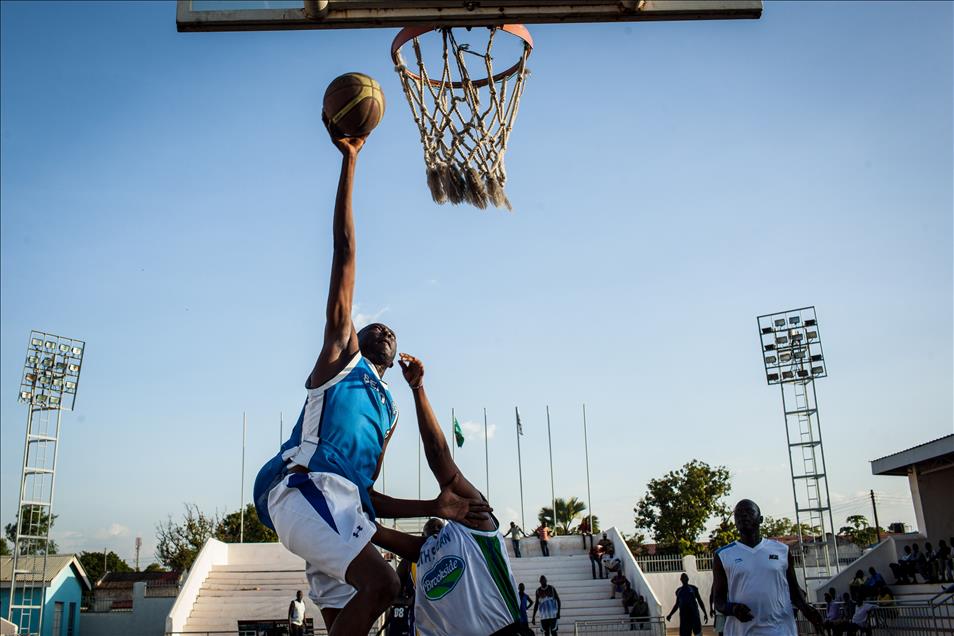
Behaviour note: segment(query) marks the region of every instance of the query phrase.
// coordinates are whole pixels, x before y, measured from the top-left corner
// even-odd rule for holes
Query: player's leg
[[[347,582],[356,589],[356,593],[334,619],[329,636],[360,634],[368,633],[376,620],[389,606],[399,591],[400,585],[397,575],[393,568],[387,564],[373,545],[367,544],[364,548],[352,561],[347,571],[346,578]]]

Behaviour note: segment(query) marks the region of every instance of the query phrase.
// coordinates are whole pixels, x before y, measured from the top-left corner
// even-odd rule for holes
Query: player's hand
[[[488,520],[493,509],[487,502],[480,499],[469,499],[460,497],[448,487],[442,490],[436,501],[436,516],[456,521],[465,525],[472,526],[483,521]]]
[[[322,121],[325,126],[334,145],[345,156],[349,158],[354,159],[360,151],[364,144],[367,136],[359,137],[347,137],[342,135],[330,121],[324,112],[322,112]]]
[[[754,617],[750,608],[746,605],[742,603],[734,603],[732,609],[732,615],[742,623],[751,621]]]
[[[424,367],[422,362],[413,356],[405,353],[399,353],[399,362],[403,375],[409,386],[413,389],[422,386],[424,374]]]
[[[802,611],[808,621],[813,625],[818,634],[825,634],[824,625],[824,620],[820,613],[816,608],[809,606],[807,611]]]

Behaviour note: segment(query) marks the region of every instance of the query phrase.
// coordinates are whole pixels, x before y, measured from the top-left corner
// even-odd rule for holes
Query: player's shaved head
[[[389,368],[393,365],[397,350],[395,332],[382,323],[372,323],[362,328],[357,334],[359,346],[362,355],[381,370]]]
[[[423,530],[423,535],[426,537],[434,536],[440,533],[444,526],[444,521],[437,518],[430,518],[425,524]]]
[[[734,509],[734,518],[735,524],[742,538],[746,543],[757,542],[760,538],[759,528],[763,520],[759,506],[753,501],[749,499],[742,499],[736,505]]]

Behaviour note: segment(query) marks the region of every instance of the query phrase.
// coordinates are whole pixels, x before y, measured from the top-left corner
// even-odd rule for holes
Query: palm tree
[[[586,504],[576,497],[571,497],[566,500],[559,498],[555,499],[556,515],[556,520],[554,521],[553,511],[551,507],[542,507],[538,515],[538,519],[541,524],[545,522],[553,529],[555,534],[569,534],[569,528],[571,523],[583,512],[587,509]]]

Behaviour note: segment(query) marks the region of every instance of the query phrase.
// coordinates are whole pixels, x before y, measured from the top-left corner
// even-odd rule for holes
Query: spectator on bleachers
[[[602,560],[603,551],[601,546],[597,544],[592,547],[589,552],[589,556],[591,564],[592,576],[593,580],[597,578],[597,566],[599,569],[599,578],[601,579],[605,578],[603,569]]]
[[[905,584],[911,582],[910,579],[913,575],[913,552],[910,545],[905,545],[903,549],[904,554],[900,557],[896,563],[890,563],[889,566],[895,579],[895,584]]]
[[[592,532],[589,518],[588,516],[583,518],[578,527],[578,530],[582,538],[583,544],[583,549],[587,550],[587,538],[591,549],[594,545]]]
[[[924,554],[924,559],[922,575],[928,583],[932,583],[937,582],[938,578],[937,574],[938,568],[938,560],[936,551],[933,548],[931,542],[926,542],[923,554]]]
[[[886,583],[882,582],[876,587],[874,597],[879,604],[894,602],[894,597]]]
[[[924,578],[926,578],[924,573],[926,570],[926,559],[918,544],[912,544],[912,553],[909,562],[909,573],[911,576],[913,583],[917,583],[917,575],[920,575]]]
[[[830,634],[845,620],[843,614],[843,605],[832,592],[825,592],[824,597],[826,604],[826,611],[824,625],[826,633]]]
[[[875,596],[878,585],[886,585],[886,582],[880,573],[877,572],[873,566],[868,568],[869,575],[865,581],[865,596],[869,598]]]
[[[869,602],[865,602],[857,607],[850,621],[844,624],[841,631],[835,634],[849,634],[862,633],[871,636],[872,630],[868,624],[869,614],[872,610],[877,608],[876,604]]]
[[[846,592],[842,595],[841,604],[841,615],[845,622],[849,621],[853,615],[855,610],[855,603],[851,599],[850,594]]]
[[[508,535],[511,539],[515,558],[521,558],[520,543],[520,538],[527,536],[523,530],[512,521],[511,520],[509,531],[502,536],[507,537]]]
[[[535,533],[539,540],[542,554],[545,558],[550,556],[549,551],[549,546],[548,546],[552,533],[546,521],[543,521],[541,525],[537,529]]]
[[[625,581],[621,598],[625,613],[629,613],[632,606],[636,604],[638,596],[631,586],[628,580],[624,579]]]
[[[623,576],[621,572],[617,572],[610,581],[611,583],[611,599],[615,599],[617,593],[623,594],[624,588],[624,584],[629,584],[625,576]]]
[[[939,569],[939,576],[942,581],[954,581],[954,559],[952,559],[952,551],[950,546],[942,539],[939,543],[937,551],[938,555]]]
[[[864,600],[865,596],[865,580],[864,571],[859,569],[850,583],[849,588],[851,599],[857,604]]]
[[[613,555],[615,551],[615,547],[612,540],[608,539],[606,532],[602,533],[602,537],[598,543],[602,548],[605,554]]]
[[[618,572],[622,572],[622,564],[620,560],[611,554],[604,554],[602,558],[602,566],[606,573],[606,578]]]
[[[649,627],[648,621],[649,615],[649,605],[645,598],[639,593],[635,604],[629,613],[631,619],[630,630],[643,630]]]

